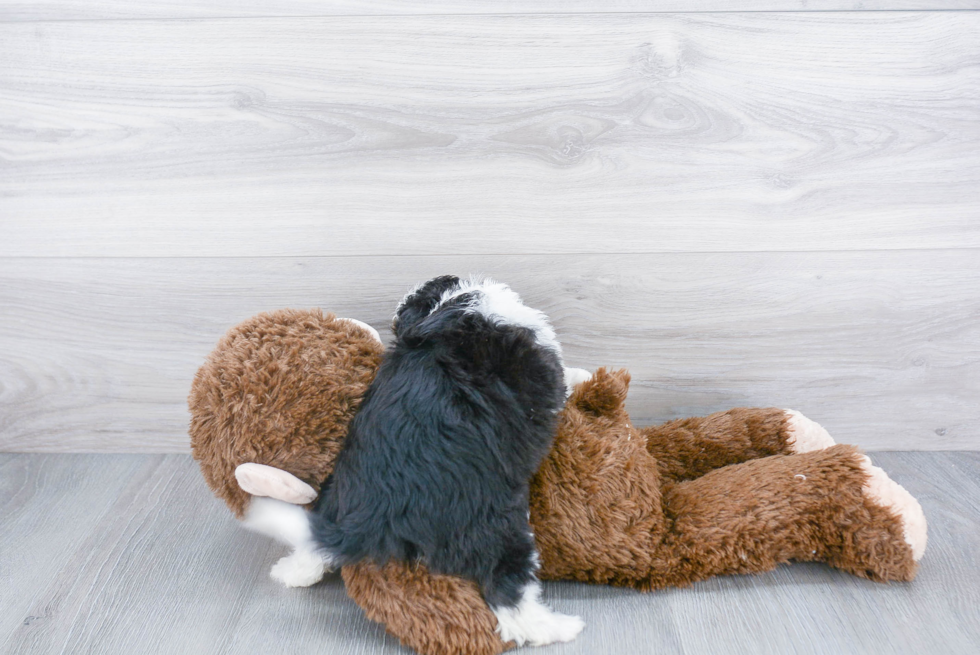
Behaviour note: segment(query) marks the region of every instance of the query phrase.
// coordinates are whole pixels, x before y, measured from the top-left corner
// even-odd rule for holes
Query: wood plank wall
[[[835,0],[487,2],[483,0],[284,2],[57,0],[35,3],[0,0],[0,451],[187,452],[185,396],[195,369],[226,328],[264,308],[319,306],[384,328],[402,292],[418,280],[443,272],[492,274],[504,280],[553,317],[571,366],[626,366],[634,373],[629,407],[638,425],[744,405],[795,407],[828,426],[837,438],[873,449],[980,449],[980,0]]]

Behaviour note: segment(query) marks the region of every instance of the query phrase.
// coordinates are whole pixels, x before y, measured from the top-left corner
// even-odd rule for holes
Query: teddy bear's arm
[[[835,442],[824,429],[798,412],[774,408],[736,408],[702,417],[675,420],[661,425],[644,428],[639,431],[646,438],[648,451],[657,459],[662,477],[666,481],[678,481],[695,479],[713,470],[726,466],[773,455],[806,452],[833,446]]]

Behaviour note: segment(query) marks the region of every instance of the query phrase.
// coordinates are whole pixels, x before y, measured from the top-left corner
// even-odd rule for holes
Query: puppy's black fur
[[[539,344],[530,328],[497,322],[472,309],[481,291],[462,294],[433,311],[444,291],[458,287],[458,278],[446,276],[429,281],[404,301],[394,322],[396,338],[353,420],[333,475],[326,482],[311,519],[315,539],[342,565],[367,558],[377,561],[422,559],[433,571],[469,577],[477,581],[490,607],[515,606],[525,585],[532,581],[535,565],[534,541],[528,523],[528,482],[551,446],[558,411],[564,403],[563,370],[559,353]]]

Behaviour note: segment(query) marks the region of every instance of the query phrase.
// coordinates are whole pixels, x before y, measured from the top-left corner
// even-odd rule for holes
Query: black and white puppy
[[[334,567],[368,558],[382,563],[390,559],[423,560],[432,571],[475,579],[496,617],[502,640],[537,645],[573,639],[583,627],[581,619],[556,613],[540,602],[540,585],[534,575],[538,558],[528,520],[528,483],[549,450],[566,390],[560,347],[544,313],[525,306],[509,286],[489,280],[464,281],[445,275],[421,284],[401,302],[393,323],[395,338],[353,421],[333,474],[325,483],[311,519],[312,535]]]
[[[258,495],[251,499],[243,525],[291,546],[293,551],[272,566],[271,577],[289,587],[310,586],[342,562],[369,557],[423,558],[435,569],[476,578],[496,615],[502,639],[537,645],[571,639],[584,627],[580,619],[554,613],[540,602],[540,586],[533,575],[537,558],[527,521],[527,483],[550,443],[555,411],[561,406],[560,348],[544,314],[527,307],[507,286],[487,280],[464,282],[445,276],[420,285],[400,303],[393,326],[397,341],[389,352],[398,356],[379,370],[378,377],[352,426],[346,444],[357,431],[357,447],[343,455],[313,514],[296,504]],[[580,369],[564,369],[565,394],[591,374]],[[317,532],[331,550],[324,549],[314,537],[313,524]]]

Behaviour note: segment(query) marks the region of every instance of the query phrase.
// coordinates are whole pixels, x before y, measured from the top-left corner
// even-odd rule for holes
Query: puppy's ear
[[[474,299],[474,293],[468,292],[456,296],[441,306],[434,312],[421,318],[414,325],[405,325],[396,335],[397,339],[407,346],[412,348],[420,346],[426,341],[439,335],[445,336],[452,332],[460,329],[460,320],[465,321],[465,309]]]
[[[626,369],[611,372],[604,368],[599,368],[590,379],[578,385],[568,402],[581,410],[594,415],[611,417],[623,411],[630,380],[630,375]]]
[[[437,305],[443,293],[448,290],[459,286],[459,277],[450,275],[445,275],[431,279],[417,287],[407,294],[398,307],[392,325],[392,331],[396,336],[400,336],[426,318]]]

